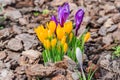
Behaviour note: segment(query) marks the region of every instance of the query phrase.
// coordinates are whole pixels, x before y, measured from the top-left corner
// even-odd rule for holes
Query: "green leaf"
[[[4,28],[3,26],[0,26],[0,30]]]
[[[115,56],[113,57],[120,57],[120,45],[117,46],[112,48],[114,51],[112,54]]]
[[[44,15],[49,13],[49,10],[48,9],[44,9],[42,13]]]
[[[36,11],[37,12],[33,12],[34,17],[35,16],[38,16],[40,13]]]

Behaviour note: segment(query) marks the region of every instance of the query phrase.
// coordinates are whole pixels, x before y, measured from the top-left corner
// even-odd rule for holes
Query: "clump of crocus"
[[[43,45],[45,48],[45,50],[43,52],[43,57],[45,62],[54,62],[62,60],[64,55],[67,51],[68,49],[68,45],[67,41],[70,41],[71,37],[70,39],[72,32],[72,23],[71,21],[65,22],[63,27],[61,27],[60,23],[59,25],[59,22],[57,26],[56,23],[53,21],[51,21],[45,25],[47,26],[45,29],[43,25],[41,25],[36,28],[35,27],[35,31],[39,39],[43,44]]]
[[[35,29],[35,33],[36,33],[38,38],[42,43],[45,48],[45,50],[43,52],[43,56],[44,62],[56,62],[62,60],[64,55],[65,55],[66,52],[66,56],[67,55],[75,61],[76,61],[76,58],[75,53],[76,47],[80,47],[82,50],[83,52],[84,47],[84,43],[89,39],[90,35],[90,33],[87,33],[87,35],[86,35],[86,31],[82,36],[82,37],[79,38],[81,39],[77,39],[77,35],[76,37],[79,27],[80,29],[80,25],[83,19],[84,13],[84,11],[82,9],[78,10],[75,16],[75,23],[76,27],[75,29],[76,31],[74,35],[73,30],[73,23],[71,21],[67,21],[67,19],[70,13],[69,5],[68,3],[64,3],[63,5],[58,8],[58,21],[55,16],[52,16],[50,22],[46,24],[46,27],[45,27],[42,25],[41,25],[36,28]],[[86,38],[85,35],[87,36]]]

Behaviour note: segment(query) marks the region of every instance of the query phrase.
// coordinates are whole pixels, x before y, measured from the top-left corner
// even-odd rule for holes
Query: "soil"
[[[79,78],[76,71],[74,71],[74,68],[76,68],[77,64],[68,57],[66,56],[65,55],[64,60],[56,63],[47,63],[47,67],[43,65],[42,53],[43,47],[39,40],[38,39],[34,31],[34,28],[41,24],[44,24],[50,20],[51,16],[53,13],[56,17],[57,16],[57,12],[58,6],[62,5],[64,2],[68,2],[70,6],[71,12],[71,13],[68,20],[70,20],[74,21],[74,16],[77,10],[81,8],[84,9],[85,13],[84,19],[78,33],[81,34],[83,30],[87,27],[89,27],[89,30],[91,34],[91,38],[90,39],[85,45],[85,59],[83,63],[83,67],[86,74],[90,71],[91,67],[91,65],[93,65],[92,70],[97,70],[93,76],[93,80],[120,80],[120,58],[118,57],[112,58],[113,56],[113,52],[112,47],[119,45],[120,45],[120,0],[0,0],[0,6],[3,6],[3,9],[0,13],[0,17],[4,16],[6,20],[0,20],[0,80],[38,80],[36,79],[43,80],[78,80]],[[45,14],[43,14],[44,9],[45,10],[49,11]],[[39,13],[36,17],[35,13]]]

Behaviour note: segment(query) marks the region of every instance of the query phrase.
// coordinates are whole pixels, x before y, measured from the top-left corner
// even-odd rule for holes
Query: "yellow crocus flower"
[[[48,29],[49,24],[47,21],[46,26]]]
[[[43,25],[39,25],[38,27],[34,29],[35,33],[37,31],[43,31],[44,29]]]
[[[43,43],[44,40],[47,36],[48,35],[44,33],[46,33],[46,29],[44,29],[43,25],[41,25],[36,28],[34,30],[39,40]]]
[[[52,34],[51,30],[48,30],[48,37],[51,37],[52,35]],[[44,32],[44,34],[45,34],[45,33]]]
[[[40,32],[41,31],[45,28],[41,25],[36,28],[34,30],[37,35],[37,37]]]
[[[66,53],[68,48],[68,46],[66,42],[63,47],[64,51],[64,53]]]
[[[54,47],[56,45],[57,41],[57,39],[55,38],[51,40],[51,46]]]
[[[61,50],[61,45],[57,45],[57,49],[59,52],[63,50]]]
[[[73,22],[69,21],[65,23],[64,26],[64,31],[69,34],[72,30],[73,29],[72,24],[72,23]]]
[[[89,40],[90,36],[90,32],[88,32],[85,34],[84,41],[85,42],[87,42]]]
[[[62,27],[61,28],[59,23],[56,30],[57,38],[61,40],[62,38],[65,34],[65,33]]]
[[[66,36],[63,36],[62,40],[61,38],[61,43],[62,45],[65,44],[66,40]]]
[[[42,33],[41,32],[38,36],[39,40],[43,43],[45,39],[46,38],[44,38]]]
[[[47,39],[43,41],[45,42],[43,43],[45,48],[48,49],[50,48],[50,41]]]
[[[73,37],[73,33],[71,32],[69,36],[70,41],[70,43]]]
[[[53,33],[55,31],[56,27],[56,23],[54,21],[50,21],[48,27],[49,30]]]
[[[48,36],[47,32],[49,31],[46,29],[42,30],[44,31],[39,32],[40,40],[42,42],[43,44],[43,42]]]

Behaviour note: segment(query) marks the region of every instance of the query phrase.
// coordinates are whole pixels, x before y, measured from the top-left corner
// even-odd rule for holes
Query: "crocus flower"
[[[45,38],[47,38],[48,35],[44,33],[47,33],[47,31],[48,30],[44,29],[43,25],[38,26],[36,29],[35,27],[35,32],[37,36],[42,43],[44,42]]]
[[[87,80],[86,79],[83,69],[83,63],[82,52],[78,46],[76,49],[76,57],[80,66],[80,68],[82,72],[83,80]]]
[[[64,51],[64,53],[66,53],[68,48],[68,46],[66,42],[63,47]]]
[[[73,33],[71,32],[69,36],[70,42],[71,42],[73,37]]]
[[[88,32],[85,34],[84,41],[85,42],[87,42],[89,39],[91,35],[90,36],[90,32]]]
[[[46,49],[49,49],[50,47],[50,41],[47,39],[43,41],[45,42],[43,43]]]
[[[75,15],[75,26],[76,24],[75,31],[76,31],[75,34],[77,36],[78,29],[79,29],[84,16],[84,11],[81,9],[77,11]]]
[[[76,57],[80,66],[84,64],[83,63],[82,52],[78,46],[76,49]]]
[[[62,40],[61,38],[61,44],[63,45],[66,41],[66,36],[63,36]]]
[[[50,37],[48,38],[52,37],[52,33],[51,30],[46,31],[48,32],[48,36],[46,37]],[[45,33],[44,32],[44,34],[45,34]]]
[[[52,33],[55,32],[56,27],[56,23],[54,21],[50,21],[48,25],[48,28]]]
[[[57,26],[58,22],[55,16],[53,15],[52,14],[51,21],[54,21],[56,24]]]
[[[72,29],[73,26],[71,21],[68,21],[64,23],[64,28],[65,32],[69,34],[72,30],[73,28]]]
[[[56,45],[57,41],[57,39],[55,38],[51,40],[51,46],[54,47]]]
[[[64,28],[61,27],[59,23],[56,30],[56,32],[57,38],[61,40],[65,34]]]
[[[68,3],[64,3],[62,7],[61,5],[58,9],[58,16],[61,27],[62,25],[62,28],[67,19],[70,13],[69,4]]]

